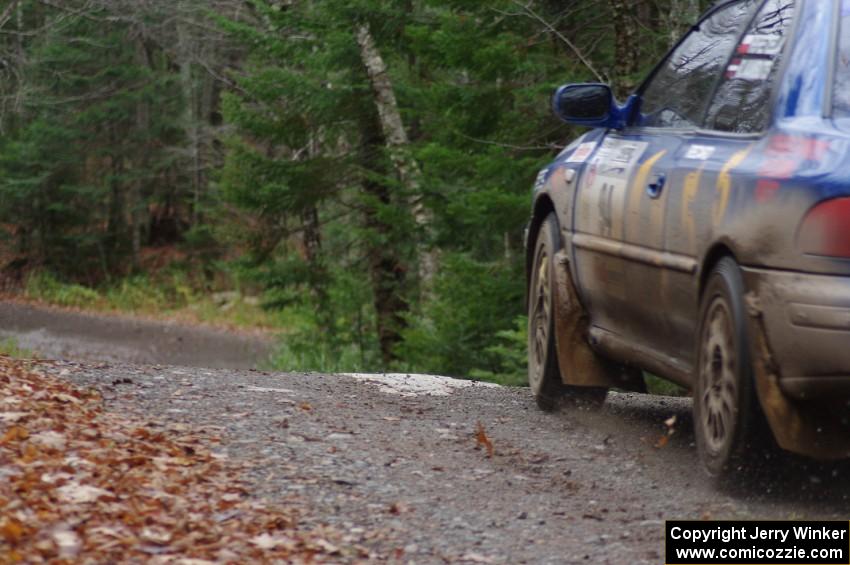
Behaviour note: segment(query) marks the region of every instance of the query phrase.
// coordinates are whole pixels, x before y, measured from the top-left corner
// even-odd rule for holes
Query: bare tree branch
[[[577,46],[547,21],[533,10],[528,4],[524,4],[518,0],[514,0],[514,4],[518,6],[525,14],[543,25],[554,35],[568,46],[578,58],[585,67],[587,67],[599,82],[607,83],[609,80],[595,68],[588,58],[579,50]]]
[[[18,4],[20,0],[12,0],[9,4],[3,11],[0,15],[0,29],[11,19],[11,16]]]

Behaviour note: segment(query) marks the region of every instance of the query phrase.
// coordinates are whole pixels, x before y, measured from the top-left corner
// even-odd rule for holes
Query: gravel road
[[[0,339],[14,338],[19,347],[36,352],[44,358],[66,358],[99,362],[108,361],[120,361],[138,363],[151,363],[233,369],[250,369],[263,364],[271,351],[272,343],[267,339],[208,328],[193,327],[172,322],[168,323],[134,319],[129,317],[96,315],[10,302],[0,302]]]
[[[664,519],[847,518],[850,464],[817,464],[788,456],[768,460],[760,471],[733,484],[712,485],[697,467],[688,399],[612,393],[601,411],[566,407],[557,414],[540,414],[526,390],[411,377],[392,380],[361,376],[271,373],[246,370],[196,368],[119,362],[114,354],[108,363],[67,361],[43,367],[75,383],[98,388],[111,408],[158,422],[201,428],[222,437],[221,452],[245,465],[256,496],[301,507],[306,526],[329,525],[347,534],[349,540],[391,560],[406,563],[662,563]],[[656,447],[673,415],[675,432],[663,447]],[[493,447],[492,458],[476,436],[480,425]]]

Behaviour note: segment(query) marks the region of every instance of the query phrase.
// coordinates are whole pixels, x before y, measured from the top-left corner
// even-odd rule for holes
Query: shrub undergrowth
[[[33,273],[27,278],[24,290],[25,297],[32,300],[58,306],[99,311],[111,311],[183,319],[187,321],[235,326],[249,328],[275,328],[284,327],[276,313],[264,309],[257,299],[243,296],[238,290],[219,294],[196,290],[186,273],[176,270],[153,277],[148,275],[135,275],[95,288],[86,287],[76,283],[65,282],[48,272]]]

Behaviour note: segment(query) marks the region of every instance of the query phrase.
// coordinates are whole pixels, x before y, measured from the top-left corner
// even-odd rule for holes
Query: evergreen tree
[[[551,116],[548,99],[559,84],[572,81],[611,81],[620,97],[627,95],[687,25],[700,2],[685,0],[590,1],[448,0],[68,0],[50,3],[15,0],[0,11],[0,216],[14,265],[43,266],[89,284],[144,268],[140,259],[145,246],[181,244],[212,279],[223,258],[237,257],[234,272],[261,281],[269,308],[289,308],[297,313],[298,331],[287,334],[288,351],[303,357],[298,368],[385,367],[454,374],[516,375],[525,282],[522,231],[528,216],[529,192],[537,171],[576,133]]]
[[[334,258],[346,269],[356,269],[371,283],[377,339],[384,364],[393,362],[409,306],[418,230],[409,203],[421,195],[409,193],[419,185],[406,182],[404,173],[398,151],[407,149],[391,143],[364,54],[358,36],[371,20],[396,19],[404,16],[395,5],[353,5],[343,2],[305,2],[282,8],[276,4],[257,1],[258,24],[230,27],[255,46],[248,72],[239,80],[243,94],[230,96],[225,106],[225,116],[240,127],[241,137],[233,139],[223,179],[228,200],[258,214],[264,234],[270,223],[297,227],[272,231],[277,237],[255,248],[255,263],[268,268],[278,285],[307,284],[320,302],[320,326],[334,331],[333,315],[321,301],[333,283],[323,265],[329,255],[306,241],[292,241],[293,229],[309,239],[322,229],[340,238],[330,242]],[[318,251],[300,255],[308,264],[304,270],[290,268],[300,242],[301,248]],[[330,218],[307,228],[303,218]],[[342,220],[348,229],[335,230],[327,224]],[[281,274],[311,273],[309,280]],[[370,31],[371,50],[378,50]],[[270,258],[285,265],[276,269]]]
[[[26,94],[15,120],[18,124],[3,138],[0,162],[0,214],[16,223],[18,250],[51,268],[93,280],[121,270],[131,253],[139,251],[132,235],[145,229],[141,215],[153,183],[170,165],[170,158],[162,146],[176,142],[179,135],[169,120],[179,112],[179,96],[175,96],[174,79],[159,62],[139,57],[130,28],[110,21],[103,12],[92,12],[60,19],[58,14],[45,14],[41,24],[49,29],[27,45],[26,64],[17,70],[24,82],[18,87]]]

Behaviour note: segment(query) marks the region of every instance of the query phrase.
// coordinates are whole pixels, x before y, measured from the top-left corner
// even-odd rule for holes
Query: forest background
[[[274,363],[284,371],[404,370],[523,383],[526,359],[524,226],[530,214],[530,190],[538,170],[577,133],[551,115],[549,100],[556,86],[568,82],[610,82],[622,99],[709,3],[688,0],[7,0],[0,4],[0,274],[4,285],[38,299],[81,308],[107,305],[127,310],[228,309],[231,322],[278,327],[283,337]]]

